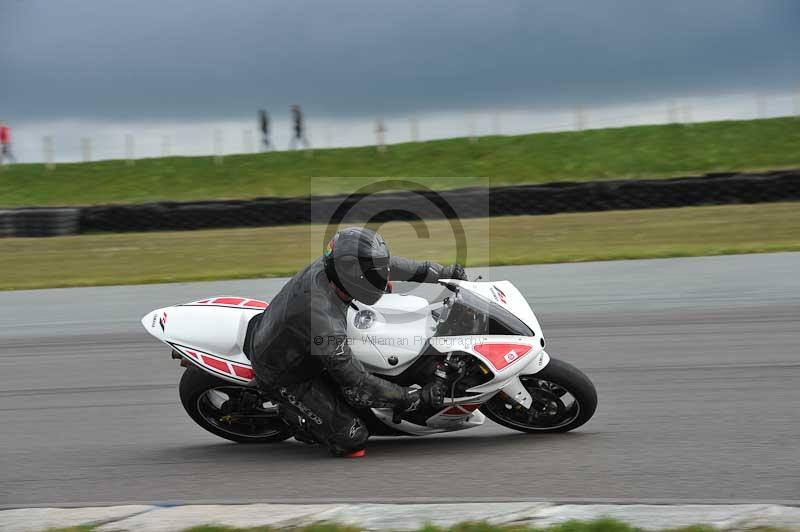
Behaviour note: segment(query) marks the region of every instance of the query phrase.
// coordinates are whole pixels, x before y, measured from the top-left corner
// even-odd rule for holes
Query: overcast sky
[[[0,0],[0,118],[16,124],[78,120],[119,124],[135,120],[182,124],[198,121],[253,119],[254,110],[264,106],[283,118],[291,102],[304,104],[309,116],[328,120],[450,112],[521,106],[545,108],[632,103],[660,98],[748,91],[792,91],[800,87],[800,2],[793,0],[693,0],[662,2],[637,0],[522,0],[405,0],[388,3],[374,0],[267,1],[239,0]]]
[[[537,1],[411,0],[390,3],[373,0],[270,1],[174,0],[0,0],[0,115],[16,120],[67,118],[115,119],[126,118],[234,118],[251,115],[261,105],[283,109],[293,102],[304,103],[318,114],[345,116],[388,114],[500,104],[551,104],[631,101],[666,94],[758,89],[786,89],[800,83],[800,2],[789,0],[722,0],[661,2],[636,0]]]

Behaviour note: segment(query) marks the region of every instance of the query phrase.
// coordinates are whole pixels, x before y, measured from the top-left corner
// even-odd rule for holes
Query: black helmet
[[[324,252],[324,264],[327,277],[341,290],[352,298],[368,305],[376,303],[385,292],[389,278],[389,265],[390,253],[382,237],[371,229],[352,227],[337,232],[329,242]]]

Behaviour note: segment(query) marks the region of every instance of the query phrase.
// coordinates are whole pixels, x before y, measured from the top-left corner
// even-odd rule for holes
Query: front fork
[[[543,349],[540,353],[532,358],[521,372],[506,382],[499,392],[504,394],[511,400],[515,402],[524,408],[529,409],[532,404],[532,399],[530,394],[522,383],[519,377],[521,375],[532,375],[539,372],[550,362],[550,357]]]

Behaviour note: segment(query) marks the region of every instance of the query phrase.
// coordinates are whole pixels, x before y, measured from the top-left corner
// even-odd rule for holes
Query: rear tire
[[[250,423],[248,432],[247,415],[237,416],[234,411],[233,415],[246,421],[227,424],[219,418],[229,417],[220,409],[215,407],[209,396],[209,392],[216,393],[218,398],[231,397],[238,393],[248,393],[247,387],[225,381],[195,367],[191,366],[185,370],[180,380],[179,393],[184,408],[190,417],[204,429],[220,437],[240,443],[276,443],[290,438],[294,431],[276,414],[274,421],[270,419],[258,418],[258,430],[255,430],[256,424]],[[219,412],[219,416],[215,416],[215,412]]]
[[[522,382],[534,400],[531,410],[540,404],[544,412],[550,404],[563,403],[562,398],[568,396],[574,398],[573,404],[563,410],[558,410],[559,415],[552,418],[552,426],[547,425],[547,412],[541,417],[536,419],[530,418],[528,423],[521,419],[525,416],[514,402],[496,396],[483,405],[480,410],[491,420],[505,427],[527,433],[553,433],[570,431],[586,423],[595,413],[597,405],[597,392],[591,380],[580,370],[567,362],[552,358],[547,366],[536,374],[519,376]]]

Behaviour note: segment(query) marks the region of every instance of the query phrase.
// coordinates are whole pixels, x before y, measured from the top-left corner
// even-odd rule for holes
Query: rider
[[[347,228],[336,233],[328,244],[323,255],[293,277],[271,302],[267,310],[254,320],[246,349],[251,358],[258,385],[279,403],[284,418],[297,429],[297,440],[323,442],[336,456],[362,456],[369,432],[352,407],[389,407],[402,410],[413,410],[421,402],[440,408],[444,399],[444,390],[438,384],[427,384],[422,388],[411,389],[371,375],[352,353],[346,339],[348,305],[357,308],[353,300],[368,305],[375,304],[387,290],[390,274],[392,280],[432,283],[440,279],[466,279],[464,268],[458,264],[446,267],[427,261],[422,263],[399,257],[391,257],[383,238],[374,231],[364,228]]]

